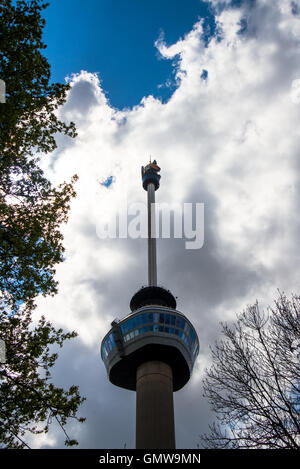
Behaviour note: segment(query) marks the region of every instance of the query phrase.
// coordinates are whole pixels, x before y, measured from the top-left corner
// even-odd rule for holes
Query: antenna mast
[[[157,270],[156,247],[156,239],[155,206],[155,192],[159,187],[160,175],[157,173],[161,170],[157,164],[156,160],[152,161],[146,167],[142,167],[142,177],[143,187],[147,192],[147,199],[148,221],[148,280],[149,286],[157,286]]]

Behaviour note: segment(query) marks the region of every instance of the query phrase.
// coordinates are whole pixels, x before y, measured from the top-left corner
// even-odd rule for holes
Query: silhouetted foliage
[[[269,307],[267,313],[260,312],[258,304],[248,307],[238,318],[233,327],[222,323],[222,331],[225,338],[216,344],[212,352],[213,364],[207,372],[204,384],[204,393],[217,415],[217,422],[210,427],[210,433],[201,437],[205,447],[212,448],[300,448],[300,298],[294,295],[291,300],[281,293],[273,308]]]
[[[56,420],[64,431],[68,418],[76,418],[77,410],[82,401],[76,385],[65,391],[50,383],[50,368],[54,365],[57,355],[50,352],[49,346],[56,344],[61,347],[64,341],[75,336],[75,332],[64,334],[62,330],[57,330],[41,316],[39,323],[33,323],[34,298],[39,294],[54,295],[57,291],[54,266],[63,260],[63,237],[60,231],[61,223],[66,222],[71,200],[75,195],[74,186],[77,175],[68,183],[62,183],[58,188],[52,187],[39,166],[39,158],[56,148],[55,134],[62,133],[72,138],[76,136],[74,123],[60,122],[56,110],[65,102],[69,85],[50,84],[50,66],[41,52],[45,47],[42,41],[42,33],[45,22],[41,15],[47,4],[40,0],[22,1],[0,0],[0,77],[6,83],[6,103],[0,104],[0,319],[0,338],[6,342],[7,360],[0,370],[0,442],[7,447],[27,447],[24,437],[28,431],[34,433],[47,430],[52,417]],[[66,433],[66,444],[76,444]]]

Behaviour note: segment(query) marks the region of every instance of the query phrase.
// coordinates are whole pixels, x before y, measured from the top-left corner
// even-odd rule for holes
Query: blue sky
[[[172,0],[87,0],[83,2],[79,0],[52,0],[45,12],[46,25],[44,33],[44,41],[47,46],[45,53],[51,65],[52,80],[63,82],[66,76],[84,70],[94,73],[98,72],[103,87],[112,106],[119,108],[130,107],[139,103],[142,97],[151,94],[165,102],[174,91],[175,83],[171,61],[162,59],[154,45],[155,41],[163,34],[167,44],[174,43],[192,29],[193,25],[200,17],[205,19],[205,23],[213,32],[214,28],[214,18],[207,3],[199,0],[176,1]],[[164,85],[173,82],[170,87]]]

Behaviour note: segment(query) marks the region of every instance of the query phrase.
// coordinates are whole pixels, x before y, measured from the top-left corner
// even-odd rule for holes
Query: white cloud
[[[291,91],[290,95],[291,99],[294,104],[299,104],[300,102],[300,79],[296,79],[292,81],[291,87]]]
[[[51,164],[44,162],[47,174],[55,184],[77,172],[80,178],[76,186],[78,195],[72,206],[69,223],[64,229],[67,261],[56,269],[61,291],[55,298],[39,298],[37,313],[45,313],[55,324],[79,331],[79,340],[92,351],[97,348],[113,317],[127,315],[129,298],[141,284],[146,282],[146,243],[132,240],[100,240],[96,233],[97,222],[104,216],[113,217],[121,201],[127,196],[129,202],[145,201],[146,195],[140,185],[140,167],[151,155],[156,158],[162,169],[161,189],[156,193],[159,202],[206,202],[207,233],[204,248],[192,257],[181,244],[170,241],[158,245],[159,264],[158,279],[180,296],[182,309],[196,325],[202,346],[201,356],[207,364],[208,343],[216,339],[219,319],[231,319],[249,303],[259,300],[266,305],[276,296],[276,290],[297,291],[299,280],[298,235],[299,172],[298,153],[300,108],[299,103],[300,62],[299,57],[300,19],[291,13],[290,2],[268,2],[259,0],[253,8],[225,9],[217,18],[223,39],[213,38],[207,48],[202,40],[202,23],[197,23],[189,34],[169,47],[161,39],[156,43],[160,54],[168,60],[178,56],[177,67],[178,87],[166,105],[150,95],[132,109],[117,110],[111,107],[96,75],[84,71],[71,78],[72,87],[67,104],[61,111],[62,117],[76,121],[79,135],[74,144],[65,146],[51,157]],[[194,417],[180,411],[177,438],[178,447],[187,447],[188,441],[184,428],[185,424],[197,434],[205,428],[205,422],[197,422],[203,405],[198,389],[203,365],[199,361],[195,379],[176,398],[179,409],[184,409],[185,395],[193,400]],[[111,411],[110,419],[94,400],[96,390],[90,390],[89,406],[99,411],[99,421],[104,426],[117,426],[117,416]],[[111,175],[115,176],[115,182],[108,190],[98,182]],[[247,32],[239,34],[241,19],[247,17]],[[105,393],[110,387],[103,383],[97,393]],[[201,77],[203,68],[208,71],[207,80]],[[101,364],[99,355],[99,369],[88,371],[100,374]],[[74,372],[74,383],[80,382],[80,377]],[[130,394],[120,390],[125,401]],[[194,418],[192,426],[186,419]]]

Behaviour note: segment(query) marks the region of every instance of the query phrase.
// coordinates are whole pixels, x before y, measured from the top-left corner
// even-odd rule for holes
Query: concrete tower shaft
[[[172,368],[163,362],[159,361],[149,361],[140,365],[137,370],[136,399],[136,449],[175,449],[175,444],[174,412],[173,399],[173,379]]]

